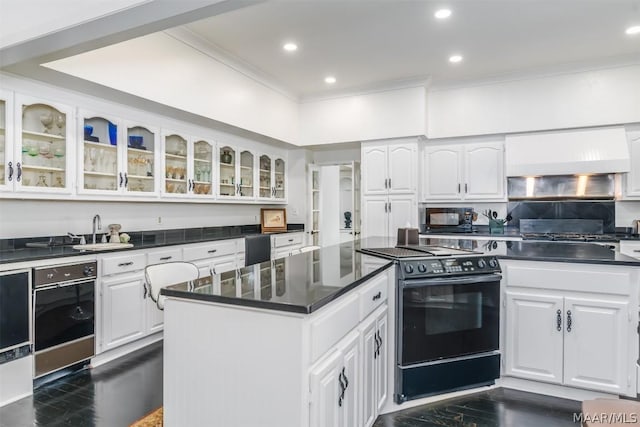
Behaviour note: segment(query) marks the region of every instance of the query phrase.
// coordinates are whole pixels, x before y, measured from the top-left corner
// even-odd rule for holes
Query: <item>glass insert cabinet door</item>
[[[115,120],[89,114],[82,121],[82,153],[81,157],[82,165],[82,190],[89,192],[115,192],[124,186],[124,176],[118,170],[118,126]]]
[[[75,121],[71,108],[42,102],[25,97],[16,98],[17,104],[20,108],[19,115],[20,133],[18,137],[20,148],[19,156],[21,165],[17,165],[16,179],[22,191],[68,192],[70,188],[69,175],[69,164],[67,153],[71,146],[68,141],[72,138],[73,126],[68,127],[67,123],[71,124]]]
[[[14,162],[12,158],[12,151],[7,133],[7,124],[9,120],[8,114],[9,94],[2,91],[0,91],[0,188],[4,187],[14,182],[17,170]]]
[[[126,161],[127,167],[124,177],[125,182],[124,185],[128,192],[137,193],[152,193],[156,191],[155,182],[155,167],[156,133],[147,127],[134,125],[127,128],[127,136]]]
[[[249,151],[242,151],[240,154],[240,176],[238,188],[238,195],[243,198],[250,198],[254,197],[254,154]]]
[[[259,198],[273,198],[272,172],[272,158],[266,155],[261,155],[259,159]]]
[[[213,160],[214,144],[206,141],[207,140],[196,140],[193,144],[192,176],[191,191],[193,194],[206,196],[206,195],[213,195],[212,181],[213,175]]]
[[[164,140],[165,144],[164,164],[165,170],[165,185],[164,192],[168,194],[187,194],[190,186],[188,179],[188,144],[187,139],[177,134],[170,134],[165,136]]]
[[[218,194],[223,197],[233,197],[237,194],[236,183],[236,150],[228,146],[221,146],[219,152],[219,181],[218,179],[219,190]]]
[[[285,182],[286,176],[285,161],[280,158],[276,158],[274,168],[274,197],[278,199],[285,199]]]

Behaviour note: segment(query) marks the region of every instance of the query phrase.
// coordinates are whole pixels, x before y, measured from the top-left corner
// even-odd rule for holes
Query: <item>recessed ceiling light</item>
[[[283,49],[286,51],[292,52],[297,50],[298,48],[297,44],[290,42],[287,43],[283,45]]]
[[[434,14],[435,18],[440,19],[445,19],[451,16],[452,12],[451,10],[447,9],[438,9]]]
[[[628,35],[633,35],[640,34],[640,25],[636,25],[638,26],[632,26],[626,29],[625,33]]]
[[[462,61],[463,57],[460,55],[453,55],[449,57],[449,62],[454,63],[458,63]]]
[[[328,84],[334,84],[336,82],[336,78],[332,76],[328,76],[323,80]]]

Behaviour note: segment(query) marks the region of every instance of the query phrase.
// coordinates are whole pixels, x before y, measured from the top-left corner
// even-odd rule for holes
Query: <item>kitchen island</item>
[[[169,287],[161,292],[168,297],[165,306],[165,425],[205,425],[213,419],[225,426],[316,426],[333,425],[368,426],[378,414],[403,408],[392,403],[393,384],[395,316],[395,279],[391,261],[358,253],[358,248],[395,246],[395,239],[369,238],[286,258],[279,270],[269,262]],[[501,352],[507,359],[498,384],[525,389],[535,388],[539,392],[576,398],[595,391],[609,395],[634,395],[637,389],[635,361],[638,357],[637,334],[639,274],[640,261],[594,244],[543,242],[502,242],[422,238],[419,243],[471,250],[498,257],[503,267],[501,330]],[[602,304],[575,308],[573,336],[552,343],[554,355],[576,336],[584,343],[587,336],[608,337],[606,352],[592,351],[601,381],[579,376],[593,368],[594,360],[582,357],[587,363],[578,365],[578,375],[564,380],[562,367],[558,377],[528,375],[539,367],[522,368],[517,362],[530,362],[529,358],[521,359],[518,337],[535,336],[527,348],[550,349],[543,339],[549,332],[535,332],[534,325],[524,325],[509,296],[523,287],[572,302],[572,291],[578,302],[596,301]],[[532,278],[539,269],[547,272],[542,283],[515,283],[524,270]],[[598,313],[586,322],[602,321],[602,327],[584,332],[582,318],[592,312]],[[571,363],[538,356],[537,360],[557,366]],[[536,319],[537,325],[549,323],[556,332],[556,308],[550,321]],[[588,345],[578,344],[575,348],[588,353]],[[559,308],[563,314],[563,329],[566,325],[565,308]]]

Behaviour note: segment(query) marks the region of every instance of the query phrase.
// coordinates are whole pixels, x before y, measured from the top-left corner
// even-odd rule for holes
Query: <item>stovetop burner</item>
[[[362,253],[380,256],[387,258],[397,259],[401,258],[430,257],[442,257],[464,255],[470,255],[479,254],[479,252],[475,252],[470,250],[466,250],[439,246],[431,246],[414,245],[410,246],[403,246],[379,248],[368,248],[358,249],[358,251]]]

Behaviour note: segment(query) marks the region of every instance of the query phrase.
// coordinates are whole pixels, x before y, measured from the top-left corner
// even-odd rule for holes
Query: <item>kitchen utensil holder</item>
[[[490,219],[489,222],[489,230],[490,234],[504,234],[504,220],[500,220]]]

